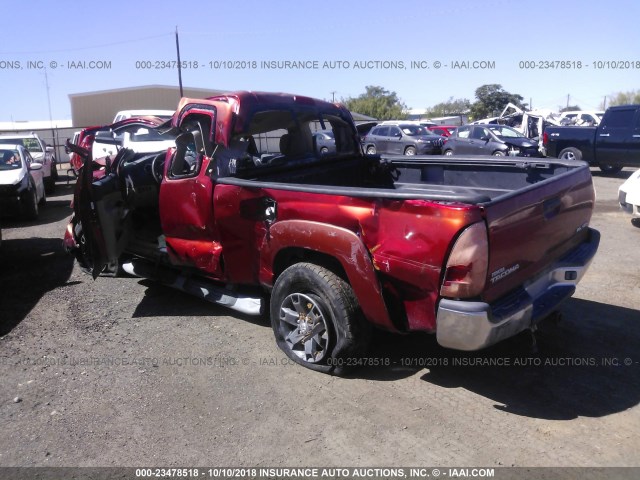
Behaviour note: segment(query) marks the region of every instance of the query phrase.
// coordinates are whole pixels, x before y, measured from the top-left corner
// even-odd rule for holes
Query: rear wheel
[[[409,146],[405,148],[404,155],[408,155],[411,156],[416,155],[416,148],[412,146]]]
[[[366,154],[369,155],[375,155],[376,153],[376,147],[373,145],[368,145],[366,149]]]
[[[329,154],[328,153],[329,151],[327,147],[322,147],[320,150],[320,154],[323,155]]]
[[[615,174],[619,173],[622,169],[624,167],[618,166],[614,166],[610,165],[600,164],[599,167],[602,172],[606,174]]]
[[[55,179],[52,172],[52,174],[48,177],[44,178],[45,191],[48,195],[54,193],[55,189]]]
[[[632,218],[631,221],[632,225],[635,227],[640,228],[640,218]]]
[[[453,151],[450,149],[448,149],[444,151],[444,155],[447,156],[451,156],[453,155]]]
[[[291,360],[310,369],[327,373],[341,374],[346,370],[347,364],[354,364],[351,360],[363,352],[368,342],[370,329],[365,322],[354,294],[349,284],[330,270],[312,263],[298,263],[288,268],[278,277],[272,293],[270,307],[271,322],[277,344]]]
[[[498,150],[498,151],[493,152],[492,156],[500,157],[505,156],[505,153],[501,151]]]
[[[559,155],[558,158],[564,160],[571,160],[569,161],[577,160],[581,160],[582,158],[582,152],[578,149],[573,147],[569,147],[562,150]]]
[[[31,184],[30,188],[24,193],[22,199],[23,205],[23,209],[24,217],[29,220],[37,220],[39,212],[37,196],[36,188],[34,184]]]

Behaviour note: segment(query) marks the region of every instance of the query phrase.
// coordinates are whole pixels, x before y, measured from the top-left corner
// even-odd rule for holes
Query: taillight
[[[546,146],[548,142],[548,135],[546,131],[543,134],[543,145],[545,145]]]
[[[443,283],[440,293],[443,297],[463,298],[477,296],[484,290],[488,266],[488,245],[487,230],[483,221],[467,227],[457,239],[447,261]]]

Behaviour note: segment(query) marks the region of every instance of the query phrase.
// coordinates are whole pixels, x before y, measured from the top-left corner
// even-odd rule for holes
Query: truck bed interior
[[[475,203],[486,203],[568,171],[573,167],[556,159],[502,159],[475,156],[466,157],[385,157],[379,160],[375,157],[340,159],[334,161],[311,164],[303,168],[292,166],[261,170],[252,175],[245,175],[240,179],[222,178],[219,183],[289,189],[300,189],[316,193],[346,194],[358,196],[379,196],[385,198],[418,198]]]

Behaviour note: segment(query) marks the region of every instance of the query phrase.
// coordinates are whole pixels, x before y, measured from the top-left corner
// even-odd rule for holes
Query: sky
[[[619,92],[640,89],[640,3],[636,0],[529,0],[383,1],[325,0],[319,1],[261,0],[228,1],[202,0],[178,2],[139,0],[101,2],[0,0],[1,17],[20,19],[12,35],[4,34],[0,46],[0,121],[71,119],[69,94],[156,84],[177,85],[175,30],[179,34],[184,86],[225,90],[281,91],[336,101],[362,94],[370,84],[394,91],[409,108],[422,109],[453,98],[474,99],[474,91],[483,84],[498,83],[508,92],[520,94],[536,108],[557,109],[569,103],[585,109],[598,109],[606,96]]]

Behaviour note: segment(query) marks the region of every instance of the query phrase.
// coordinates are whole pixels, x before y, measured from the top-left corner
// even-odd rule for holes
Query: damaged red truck
[[[104,177],[95,180],[89,155],[75,189],[74,216],[64,243],[96,277],[110,264],[118,264],[130,274],[149,278],[250,315],[269,314],[278,346],[293,360],[313,370],[340,373],[343,366],[364,353],[372,326],[396,332],[434,332],[440,345],[459,350],[478,350],[531,327],[557,309],[561,302],[571,296],[597,250],[600,234],[588,226],[594,205],[594,189],[587,164],[556,159],[457,157],[381,157],[363,155],[351,114],[342,106],[298,95],[242,92],[204,99],[182,99],[169,127],[176,138],[176,147],[158,154],[138,153],[123,148],[108,162]],[[319,131],[332,133],[336,148],[320,148],[315,140]]]

